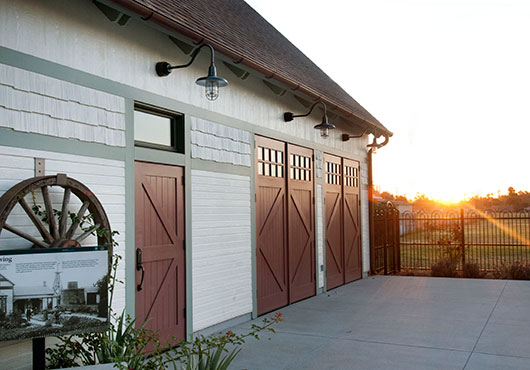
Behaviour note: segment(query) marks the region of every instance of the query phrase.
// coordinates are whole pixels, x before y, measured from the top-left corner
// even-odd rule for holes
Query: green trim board
[[[134,140],[132,146],[134,149],[134,160],[141,161],[157,163],[172,165],[184,166],[186,163],[187,156],[184,154],[162,150],[153,149],[144,147],[134,146]]]
[[[126,311],[131,317],[135,317],[135,269],[135,180],[134,167],[135,153],[134,142],[134,101],[130,99],[125,99],[126,143],[125,178],[125,260],[125,279]],[[126,284],[132,280],[133,284]]]
[[[255,164],[255,136],[251,135],[250,139],[251,165],[252,163],[250,174],[250,195],[254,194],[254,197],[251,196],[251,273],[252,295],[252,318],[254,319],[258,317],[257,290],[257,258],[256,253],[257,249],[256,236],[257,232],[256,219],[256,193],[255,176],[256,176],[254,164]]]
[[[185,191],[185,235],[186,241],[185,245],[186,267],[186,335],[188,336],[193,333],[193,317],[192,266],[192,255],[193,251],[192,246],[192,206],[191,202],[192,198],[191,171],[191,160],[190,156],[191,150],[191,126],[189,116],[185,114],[184,121],[184,125],[185,161],[184,169],[185,175],[185,181],[184,185]]]
[[[193,170],[201,170],[205,171],[232,174],[244,176],[251,176],[252,168],[244,166],[236,165],[225,163],[221,163],[208,160],[199,159],[191,158],[191,166]]]
[[[56,137],[41,134],[16,131],[9,128],[0,128],[0,145],[5,146],[31,149],[62,153],[89,157],[124,161],[126,154],[126,149],[122,147],[113,147],[104,144],[80,141],[81,140]]]
[[[326,257],[325,230],[325,218],[324,197],[323,195],[325,172],[323,157],[323,153],[321,151],[320,153],[322,168],[322,176],[318,178],[315,163],[314,166],[314,200],[315,198],[314,207],[315,240],[315,247],[316,281],[316,287],[317,295],[321,288],[324,293],[326,289],[325,259]],[[323,275],[323,288],[320,287],[320,265],[318,255],[318,240],[322,241],[323,249],[323,258],[322,265],[324,266]],[[320,196],[321,201],[322,221],[322,232],[318,233],[318,220],[317,209],[318,205],[316,199]],[[317,160],[317,150],[314,153],[314,164]],[[318,193],[318,185],[322,187],[319,195]]]

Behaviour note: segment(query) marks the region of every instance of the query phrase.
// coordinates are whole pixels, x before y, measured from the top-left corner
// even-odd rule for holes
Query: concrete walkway
[[[248,340],[230,369],[267,370],[298,369],[403,369],[410,370],[433,369],[464,369],[469,370],[512,369],[517,370],[530,369],[530,281],[429,278],[420,277],[378,276],[361,280],[279,310],[286,320],[276,326],[277,333],[263,335],[260,341]],[[245,331],[249,323],[233,327],[233,331]]]

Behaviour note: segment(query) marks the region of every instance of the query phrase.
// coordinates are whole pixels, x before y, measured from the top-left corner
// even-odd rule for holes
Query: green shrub
[[[21,312],[17,309],[14,309],[8,316],[7,314],[1,322],[0,320],[0,328],[5,329],[13,329],[20,328],[26,326],[27,322],[23,317]]]
[[[485,276],[484,275],[481,271],[479,265],[476,263],[465,263],[463,267],[463,269],[462,274],[464,278],[482,278]]]
[[[494,272],[494,277],[499,279],[522,280],[530,280],[530,264],[525,265],[519,262],[515,262],[509,265],[502,263],[500,267]]]
[[[457,277],[456,264],[453,259],[449,258],[443,258],[434,263],[431,267],[431,275],[434,277]]]

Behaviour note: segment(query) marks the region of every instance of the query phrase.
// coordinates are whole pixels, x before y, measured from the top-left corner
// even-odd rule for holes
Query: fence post
[[[395,218],[395,247],[397,258],[397,272],[401,272],[401,263],[400,242],[401,231],[400,224],[400,213],[398,209],[396,209],[394,214]]]
[[[388,261],[387,253],[388,243],[388,210],[386,207],[384,210],[384,241],[383,246],[384,266],[384,275],[388,275],[388,265],[387,267]]]
[[[460,211],[460,219],[461,239],[461,243],[462,263],[462,269],[464,269],[465,261],[465,240],[464,221],[464,211],[463,207]]]

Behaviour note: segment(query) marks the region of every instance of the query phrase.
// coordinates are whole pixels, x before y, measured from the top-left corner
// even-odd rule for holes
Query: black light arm
[[[360,138],[365,135],[368,130],[369,129],[365,129],[361,134],[357,135],[347,134],[343,134],[342,137],[342,141],[348,141],[350,139],[356,138]]]
[[[323,108],[324,112],[324,115],[327,117],[326,105],[322,102],[321,101],[317,101],[312,104],[309,111],[305,114],[297,115],[295,115],[291,112],[285,112],[284,114],[284,118],[285,122],[289,122],[298,117],[305,117],[310,115],[317,104],[321,104]]]
[[[167,62],[158,62],[156,65],[156,70],[157,74],[161,77],[166,76],[170,74],[172,69],[185,68],[191,65],[194,61],[202,48],[206,46],[210,49],[211,55],[211,65],[214,65],[214,50],[213,46],[208,43],[204,43],[198,47],[194,50],[191,56],[191,60],[187,63],[183,65],[172,66]]]

